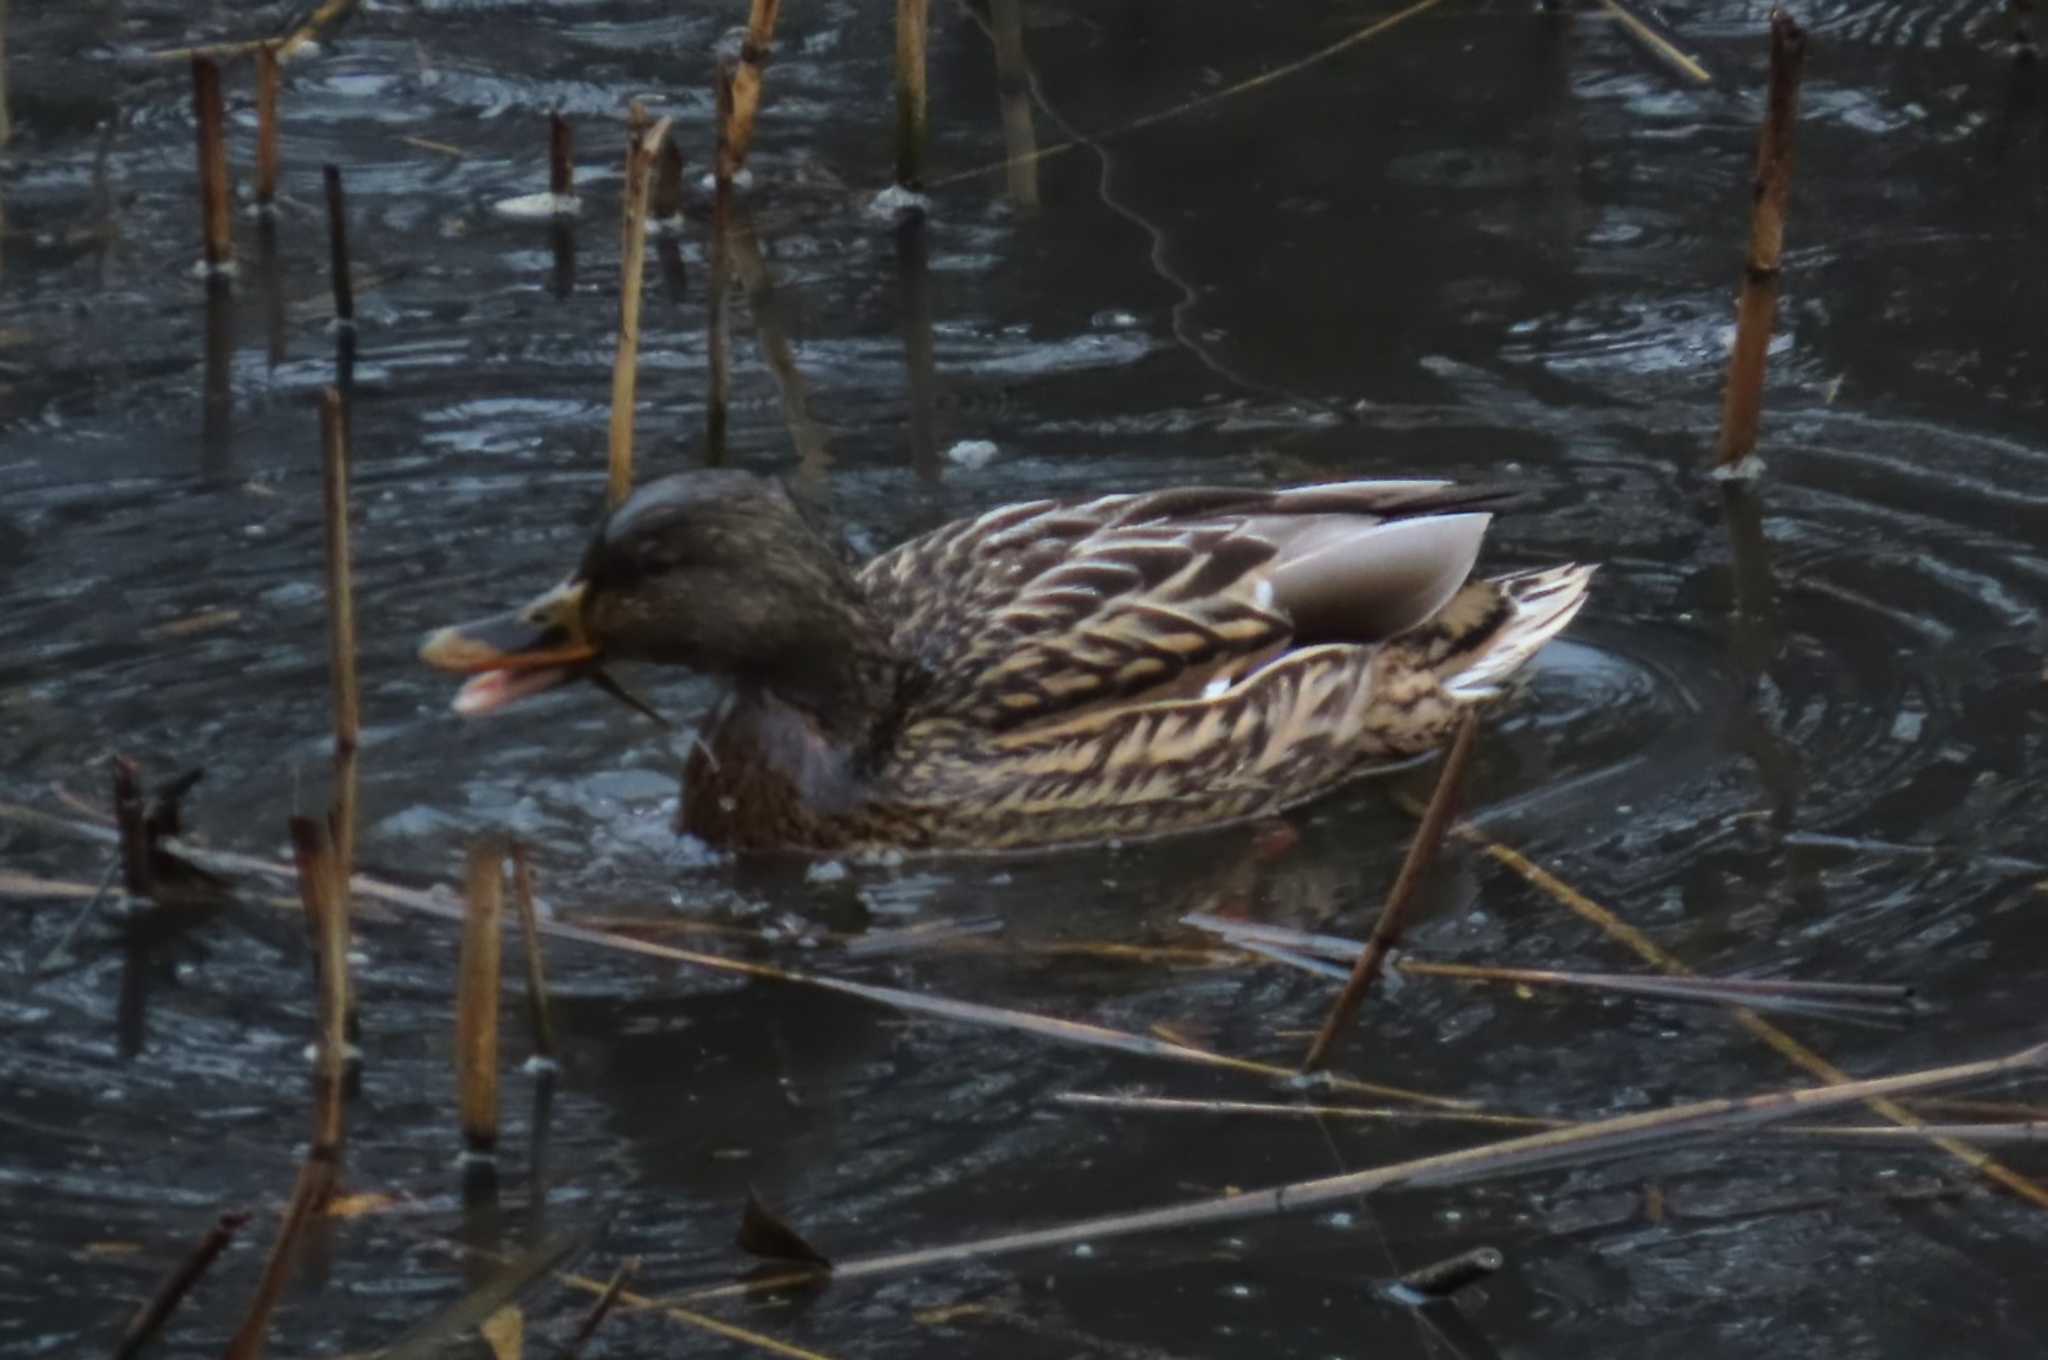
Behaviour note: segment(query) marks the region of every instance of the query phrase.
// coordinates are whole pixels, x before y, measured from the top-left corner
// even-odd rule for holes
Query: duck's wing
[[[920,713],[1002,731],[1073,716],[1091,706],[1190,696],[1232,680],[1301,644],[1380,641],[1421,623],[1443,608],[1470,573],[1489,515],[1510,493],[1436,481],[1337,483],[1267,492],[1230,488],[1189,488],[1071,503],[1040,501],[1007,506],[935,530],[876,558],[860,575],[871,602],[892,624],[898,646],[921,663],[927,681],[918,698]]]

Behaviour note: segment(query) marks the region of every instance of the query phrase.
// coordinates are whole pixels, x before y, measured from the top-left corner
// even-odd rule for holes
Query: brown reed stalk
[[[578,1360],[583,1350],[619,1299],[627,1282],[639,1269],[639,1258],[635,1257],[626,1260],[619,1266],[573,1336],[562,1351],[561,1360]]]
[[[113,1360],[131,1360],[159,1333],[171,1314],[251,1217],[245,1210],[222,1213],[186,1256],[165,1278],[151,1297],[138,1310],[117,1342],[112,1354]],[[4,11],[4,0],[0,0],[0,11]]]
[[[1781,9],[1773,9],[1770,22],[1770,71],[1767,110],[1759,137],[1755,165],[1750,243],[1738,304],[1736,333],[1729,367],[1715,462],[1722,469],[1738,464],[1753,452],[1757,441],[1768,345],[1775,320],[1781,273],[1786,198],[1792,170],[1800,79],[1806,52],[1806,33]]]
[[[568,120],[558,110],[550,113],[549,163],[550,167],[550,193],[561,201],[574,195],[573,169],[573,129]]]
[[[194,57],[191,64],[196,125],[200,201],[202,206],[204,258],[208,272],[223,272],[232,267],[234,253],[231,216],[231,190],[224,129],[224,116],[218,63],[206,57]]]
[[[622,278],[619,328],[614,361],[608,449],[608,504],[618,506],[630,493],[633,483],[634,431],[640,320],[646,250],[650,171],[658,150],[669,134],[671,122],[667,117],[645,128],[645,114],[636,100],[632,108],[622,220]]]
[[[1373,930],[1359,956],[1348,981],[1303,1060],[1302,1069],[1305,1073],[1322,1067],[1337,1038],[1365,998],[1386,957],[1398,941],[1408,907],[1433,859],[1455,814],[1464,774],[1476,741],[1479,717],[1468,709],[1442,768],[1433,794]]]
[[[498,1134],[498,1031],[502,938],[502,849],[488,842],[472,847],[467,866],[467,900],[458,971],[455,1053],[458,1079],[460,1116],[466,1149],[474,1157],[487,1160],[494,1152]]]
[[[527,1010],[536,1056],[553,1062],[557,1049],[551,1017],[537,909],[530,866],[524,845],[516,842],[509,848],[513,870],[514,898],[521,925],[525,959]]]
[[[895,182],[900,186],[914,190],[922,186],[923,160],[927,131],[927,54],[929,19],[929,0],[896,0],[896,74],[897,136]]]
[[[353,869],[358,817],[358,757],[360,734],[360,705],[357,672],[357,641],[353,601],[350,535],[350,444],[347,411],[338,388],[330,386],[322,391],[321,420],[323,447],[323,507],[325,526],[325,572],[329,622],[329,662],[333,725],[334,781],[333,821],[337,863],[344,890]]]
[[[255,193],[257,203],[267,211],[274,203],[280,171],[280,124],[281,66],[275,45],[264,45],[256,50],[258,130],[257,165]]]
[[[344,194],[341,173],[338,166],[328,163],[323,169],[329,230],[331,287],[337,320],[344,327],[353,327],[355,319]]]
[[[780,6],[780,0],[752,0],[746,37],[737,63],[721,63],[721,68],[730,67],[731,107],[729,118],[721,105],[721,123],[715,179],[729,183],[743,168],[751,146],[760,103],[764,71]]]

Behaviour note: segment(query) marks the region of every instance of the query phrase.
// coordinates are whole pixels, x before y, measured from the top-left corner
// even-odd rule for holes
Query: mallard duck
[[[1429,751],[1580,610],[1593,569],[1577,564],[1473,580],[1472,567],[1501,492],[1434,481],[1346,482],[1273,490],[1204,487],[1010,504],[940,527],[858,566],[783,483],[736,470],[695,470],[647,483],[606,516],[574,574],[516,612],[433,632],[420,649],[428,665],[472,676],[453,702],[463,715],[490,713],[621,658],[688,667],[733,682],[687,760],[681,829],[732,849],[997,851],[1156,836],[1279,812],[1375,768]]]

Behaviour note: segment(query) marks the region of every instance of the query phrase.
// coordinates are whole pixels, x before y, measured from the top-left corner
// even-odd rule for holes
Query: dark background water
[[[1037,0],[1020,8],[1040,145],[1033,210],[1005,191],[999,90],[982,10],[934,9],[928,302],[935,370],[928,432],[913,415],[905,255],[867,201],[890,173],[889,7],[790,4],[769,75],[749,205],[828,454],[820,481],[866,547],[1014,498],[1186,482],[1424,474],[1526,481],[1532,508],[1496,526],[1492,562],[1604,561],[1592,605],[1482,742],[1470,802],[1479,823],[1639,925],[1695,969],[1911,982],[1932,1008],[1904,1029],[1785,1022],[1845,1070],[1868,1075],[1998,1053],[2038,1039],[2043,963],[2048,335],[2048,71],[2012,62],[1994,0],[1800,6],[1813,38],[1758,499],[1770,575],[1762,594],[1738,583],[1722,492],[1703,478],[1745,227],[1767,4],[1674,0],[1663,16],[1718,79],[1695,88],[1646,57],[1602,11],[1455,0],[1255,90],[1216,96],[1382,18],[1378,6]],[[60,809],[55,788],[99,798],[109,752],[208,771],[189,816],[216,845],[276,854],[287,814],[328,798],[317,393],[334,376],[318,167],[345,169],[362,298],[353,408],[365,727],[362,860],[384,876],[447,883],[480,833],[518,834],[557,913],[736,927],[756,957],[1138,1030],[1163,1023],[1227,1052],[1292,1062],[1331,989],[1277,965],[1190,968],[1050,952],[1060,942],[1187,943],[1190,908],[1363,934],[1409,830],[1386,793],[1426,788],[1426,770],[1354,789],[1301,815],[1291,850],[1253,833],[1017,861],[793,868],[728,864],[672,837],[674,748],[593,694],[465,725],[411,655],[422,629],[524,597],[569,562],[599,501],[616,298],[620,112],[632,96],[674,117],[695,175],[710,153],[712,49],[741,11],[695,3],[372,3],[287,72],[284,206],[267,263],[253,219],[238,222],[244,271],[208,345],[185,68],[151,49],[275,29],[280,6],[95,2],[13,6],[0,268],[0,797]],[[399,1207],[335,1224],[278,1317],[279,1354],[377,1346],[461,1292],[471,1271],[452,1244],[604,1220],[590,1272],[637,1255],[652,1294],[731,1278],[735,1212],[750,1182],[833,1254],[854,1256],[1393,1161],[1491,1136],[1468,1128],[1104,1112],[1055,1103],[1068,1090],[1287,1100],[1275,1087],[582,949],[552,950],[566,1061],[541,1163],[512,1077],[500,1219],[462,1224],[449,1051],[453,932],[394,916],[360,927],[366,1089],[354,1107],[346,1183]],[[827,1355],[1407,1355],[2035,1355],[2042,1214],[1931,1147],[1830,1148],[1755,1138],[1351,1205],[1340,1211],[933,1271],[722,1314]],[[221,1207],[260,1213],[170,1328],[165,1353],[215,1355],[239,1316],[303,1141],[310,1000],[291,916],[251,901],[163,933],[93,921],[50,979],[18,977],[60,938],[76,903],[9,900],[0,1022],[0,1354],[91,1353]],[[1807,1080],[1720,1011],[1416,980],[1374,1002],[1342,1068],[1513,1112],[1581,1117]],[[1615,942],[1488,860],[1453,847],[1410,944],[1431,958],[1595,970],[1638,966]],[[641,376],[644,474],[701,456],[705,318],[703,205],[693,200],[683,290],[650,289]],[[575,120],[584,207],[565,296],[544,226],[499,218],[493,201],[544,187],[547,107]],[[788,471],[792,439],[744,295],[736,304],[734,462]],[[1447,1317],[1404,1314],[1371,1281],[1485,1243],[1509,1262]],[[992,918],[993,948],[861,956],[821,934]],[[93,883],[101,849],[0,823],[6,869]],[[591,1353],[747,1352],[647,1313],[609,1321]],[[691,678],[636,677],[665,711],[694,719],[713,695]],[[254,156],[250,73],[228,75],[237,172]],[[535,1320],[558,1327],[586,1304],[558,1287],[533,1296]],[[966,440],[994,442],[985,467],[944,456]]]

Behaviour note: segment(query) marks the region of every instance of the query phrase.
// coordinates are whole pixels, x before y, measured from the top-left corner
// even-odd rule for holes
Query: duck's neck
[[[856,766],[866,766],[882,755],[894,736],[904,696],[908,666],[894,649],[886,626],[857,594],[819,606],[800,642],[783,655],[770,657],[735,678],[740,702],[759,696],[769,696],[806,718],[822,740],[843,750]]]

